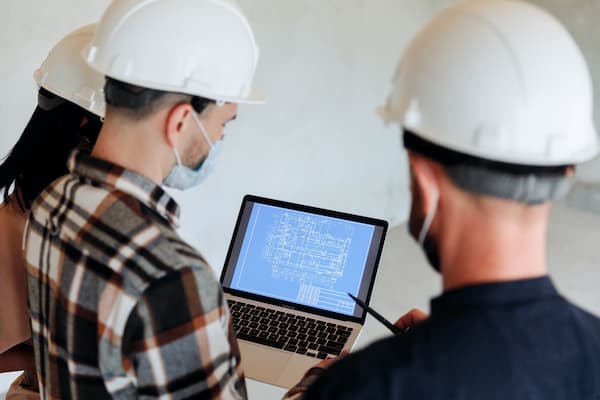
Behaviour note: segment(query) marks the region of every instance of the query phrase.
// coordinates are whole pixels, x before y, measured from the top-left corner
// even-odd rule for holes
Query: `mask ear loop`
[[[210,149],[212,149],[213,145],[207,132],[204,126],[200,120],[196,113],[192,113],[192,116],[197,124],[204,138],[208,144]]]
[[[173,147],[172,149],[175,156],[177,165],[182,165],[181,158],[179,152],[176,147]]]
[[[427,235],[429,231],[437,210],[438,205],[440,196],[439,189],[436,184],[435,192],[433,196],[433,201],[431,206],[427,213],[426,217],[418,237],[418,242],[421,247],[423,246]],[[426,169],[427,173],[433,181],[435,181],[435,177],[432,171],[428,165],[424,164],[424,166]]]

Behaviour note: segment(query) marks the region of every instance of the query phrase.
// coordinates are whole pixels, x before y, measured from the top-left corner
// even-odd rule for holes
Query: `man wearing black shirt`
[[[288,398],[323,399],[533,399],[600,399],[600,319],[572,305],[557,292],[547,272],[546,235],[552,201],[565,193],[575,165],[598,155],[598,139],[592,121],[592,85],[583,56],[565,29],[545,12],[524,2],[508,0],[463,1],[441,13],[415,37],[402,59],[394,79],[394,88],[382,113],[387,120],[400,123],[410,163],[412,203],[409,227],[431,264],[442,276],[444,293],[431,301],[431,315],[406,334],[383,340],[324,369],[314,367],[297,386],[289,391]]]

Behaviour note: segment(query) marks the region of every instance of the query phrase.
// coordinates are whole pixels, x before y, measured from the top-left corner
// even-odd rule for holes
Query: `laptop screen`
[[[369,298],[388,223],[383,221],[251,196],[245,196],[221,279],[224,288],[259,296],[280,300],[285,303],[308,307],[328,312],[364,319],[364,310],[346,294],[350,293],[365,301]]]

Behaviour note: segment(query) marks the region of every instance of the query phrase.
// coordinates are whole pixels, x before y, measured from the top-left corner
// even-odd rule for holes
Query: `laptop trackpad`
[[[277,381],[292,357],[294,353],[285,352],[277,349],[259,345],[240,340],[239,342],[242,364],[246,376],[263,382],[273,384]]]

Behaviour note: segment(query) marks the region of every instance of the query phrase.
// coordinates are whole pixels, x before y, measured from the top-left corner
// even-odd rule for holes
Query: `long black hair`
[[[28,211],[36,197],[51,183],[68,172],[66,166],[69,155],[76,148],[82,144],[93,146],[96,140],[102,124],[98,117],[77,105],[51,93],[41,87],[38,98],[38,105],[18,141],[0,166],[0,194],[5,204],[9,197],[13,184],[19,206],[24,211]]]

